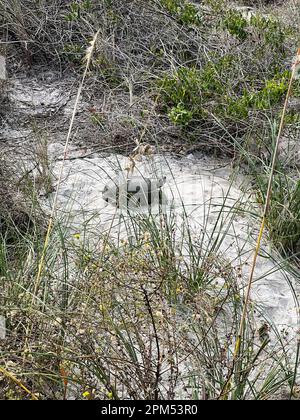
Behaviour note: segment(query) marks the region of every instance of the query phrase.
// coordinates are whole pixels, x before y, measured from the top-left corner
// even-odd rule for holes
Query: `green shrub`
[[[240,12],[234,10],[230,10],[227,14],[223,22],[224,26],[232,36],[234,36],[240,40],[243,41],[248,37],[247,26],[248,28],[248,23],[246,19],[244,18]]]
[[[237,98],[226,96],[225,104],[222,104],[219,108],[219,113],[231,118],[237,119],[241,119],[248,118],[252,100],[251,95],[247,91],[243,91],[243,95]]]
[[[69,12],[66,14],[65,19],[70,22],[74,22],[80,19],[82,10],[83,12],[90,11],[92,8],[92,4],[91,0],[85,0],[78,3],[74,3],[76,2],[71,3],[69,7]]]
[[[282,24],[277,20],[273,18],[265,17],[259,14],[255,14],[251,16],[250,20],[247,20],[238,10],[229,10],[226,14],[223,23],[224,28],[227,29],[230,34],[243,42],[250,36],[254,37],[258,36],[260,40],[264,41],[265,44],[274,49],[282,49],[284,44],[286,34],[283,29]]]
[[[251,111],[268,111],[281,102],[287,92],[290,74],[288,71],[276,74],[271,80],[266,80],[264,86],[258,90],[244,88],[240,93],[237,87],[232,86],[232,81],[231,72],[234,71],[234,61],[232,55],[227,55],[215,63],[210,62],[201,70],[194,68],[182,67],[171,76],[166,76],[160,83],[163,94],[164,107],[172,122],[177,125],[186,127],[196,119],[198,120],[204,117],[208,110],[221,119],[242,120],[248,118]]]
[[[81,64],[85,53],[85,50],[83,46],[75,43],[69,43],[64,45],[62,53],[68,60],[69,61],[75,64]]]
[[[289,82],[290,72],[288,71],[281,74],[277,74],[273,79],[265,81],[265,86],[260,90],[256,92],[251,92],[244,90],[241,96],[235,98],[233,97],[227,98],[227,104],[225,108],[226,115],[235,118],[247,118],[250,111],[266,111],[279,104],[286,94]]]
[[[170,112],[168,114],[170,119],[174,124],[182,126],[185,126],[189,124],[193,118],[193,112],[191,111],[186,110],[183,104],[179,103],[176,107],[171,108]]]
[[[278,74],[271,80],[267,80],[263,89],[258,93],[254,99],[254,107],[259,110],[264,110],[276,105],[281,102],[281,101],[286,94],[287,93],[290,76],[290,72],[287,71],[282,74]]]
[[[201,114],[202,101],[201,98],[201,85],[200,81],[201,73],[198,69],[194,68],[182,67],[173,75],[167,76],[161,81],[159,83],[163,93],[165,108],[171,119],[175,124],[184,125],[192,120],[193,117]],[[179,115],[183,116],[183,114],[187,116],[182,119]]]
[[[182,67],[173,74],[163,78],[159,83],[162,93],[164,103],[164,107],[171,119],[176,124],[185,126],[195,118],[199,118],[203,117],[203,112],[209,102],[217,98],[221,98],[227,91],[226,81],[229,76],[233,61],[233,56],[227,55],[217,61],[216,63],[210,62],[201,70],[194,67]]]
[[[195,25],[197,26],[201,24],[201,21],[197,7],[193,4],[186,0],[160,0],[161,5],[173,16],[175,17],[178,22],[183,25]]]
[[[285,116],[285,124],[288,125],[293,125],[297,124],[297,126],[300,122],[300,116],[299,112],[292,110],[291,110],[287,112]]]
[[[258,14],[256,14],[251,17],[250,24],[253,28],[256,28],[263,37],[267,45],[272,46],[277,49],[281,49],[284,44],[285,39],[285,35],[284,31],[280,22],[274,19],[264,17]]]

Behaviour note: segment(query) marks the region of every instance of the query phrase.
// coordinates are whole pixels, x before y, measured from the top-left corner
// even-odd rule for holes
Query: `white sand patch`
[[[9,101],[14,104],[14,108],[23,113],[33,116],[37,116],[44,115],[42,116],[50,115],[66,104],[68,99],[67,95],[63,92],[63,88],[58,82],[57,86],[53,83],[48,85],[36,80],[31,80],[25,79],[10,79],[10,83],[8,89]]]

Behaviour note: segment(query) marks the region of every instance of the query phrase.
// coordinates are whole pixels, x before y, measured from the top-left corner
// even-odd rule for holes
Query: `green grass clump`
[[[298,126],[300,122],[300,116],[299,112],[298,112],[294,110],[291,110],[287,112],[285,116],[285,124],[288,125],[294,126]]]
[[[277,172],[274,178],[272,190],[272,196],[267,220],[269,233],[272,240],[276,247],[284,254],[299,260],[300,252],[300,181],[291,178],[282,172]],[[260,190],[259,191],[258,200],[263,201],[267,187],[267,176],[262,175],[258,177]]]

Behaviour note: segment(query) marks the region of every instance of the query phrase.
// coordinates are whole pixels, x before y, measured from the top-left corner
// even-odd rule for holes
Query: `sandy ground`
[[[248,277],[257,235],[258,222],[252,219],[249,212],[256,209],[251,197],[240,188],[243,178],[234,174],[229,161],[199,157],[192,155],[179,159],[168,156],[155,155],[137,163],[134,175],[154,179],[167,178],[163,190],[168,202],[166,208],[167,213],[172,212],[176,215],[177,238],[180,242],[184,223],[183,208],[186,211],[191,229],[195,237],[204,229],[207,242],[221,230],[225,235],[218,251],[235,267],[241,267],[244,283]],[[127,236],[124,220],[119,218],[120,210],[102,200],[102,192],[107,182],[125,170],[129,161],[121,155],[102,156],[95,154],[83,159],[75,149],[70,151],[63,170],[63,178],[58,197],[58,212],[61,217],[68,214],[68,222],[71,227],[70,234],[77,233],[88,235],[92,240],[107,231],[114,237]],[[257,262],[252,297],[260,309],[262,315],[273,322],[279,331],[290,334],[290,339],[295,333],[298,326],[298,311],[290,285],[295,286],[295,281],[288,272],[280,269],[280,260],[265,241],[262,253]],[[54,173],[57,177],[61,169],[62,145],[52,144],[48,153],[52,156]]]

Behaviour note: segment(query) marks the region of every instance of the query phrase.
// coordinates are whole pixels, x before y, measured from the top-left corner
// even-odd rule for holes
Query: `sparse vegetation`
[[[293,256],[299,263],[300,245],[300,185],[297,177],[294,178],[278,170],[274,179],[273,192],[268,221],[268,227],[270,234],[272,240],[282,253],[290,257]],[[266,189],[266,184],[267,174],[262,174],[258,176],[258,184],[260,188],[259,201],[263,200]]]
[[[206,232],[193,237],[193,242],[183,242],[179,248],[172,235],[175,227],[173,218],[165,220],[164,230],[151,218],[143,218],[138,226],[136,236],[132,245],[125,240],[118,244],[111,242],[108,237],[102,237],[102,246],[98,253],[79,234],[71,238],[59,226],[53,231],[42,282],[36,296],[32,296],[37,267],[34,258],[22,267],[23,255],[17,255],[14,268],[1,273],[2,309],[8,320],[8,337],[3,343],[2,356],[6,368],[39,398],[114,399],[172,399],[180,397],[201,399],[204,392],[207,399],[222,399],[227,378],[230,373],[234,342],[237,332],[242,305],[239,283],[240,268],[234,268],[234,263],[224,258],[220,250],[223,240],[217,230],[221,227],[216,223],[216,237],[207,239]],[[292,382],[293,366],[285,361],[285,347],[277,331],[269,324],[264,335],[256,333],[250,309],[247,319],[248,328],[243,339],[243,352],[236,369],[232,388],[226,398],[239,399],[264,399],[286,390]],[[2,384],[2,396],[6,399],[23,399],[30,396],[6,379]],[[269,374],[256,385],[256,367],[265,363]],[[229,229],[234,219],[237,206],[223,223]],[[38,243],[32,242],[26,246],[32,251],[38,248]],[[187,248],[192,264],[184,260]],[[31,333],[28,340],[24,340],[29,324]],[[191,233],[186,219],[185,229],[189,237]],[[270,334],[275,334],[275,339],[270,345]],[[183,383],[189,384],[187,389],[181,389]],[[62,251],[65,256],[61,265]],[[72,257],[67,251],[72,249]],[[73,274],[69,278],[71,266]],[[129,222],[136,224],[136,219]]]

